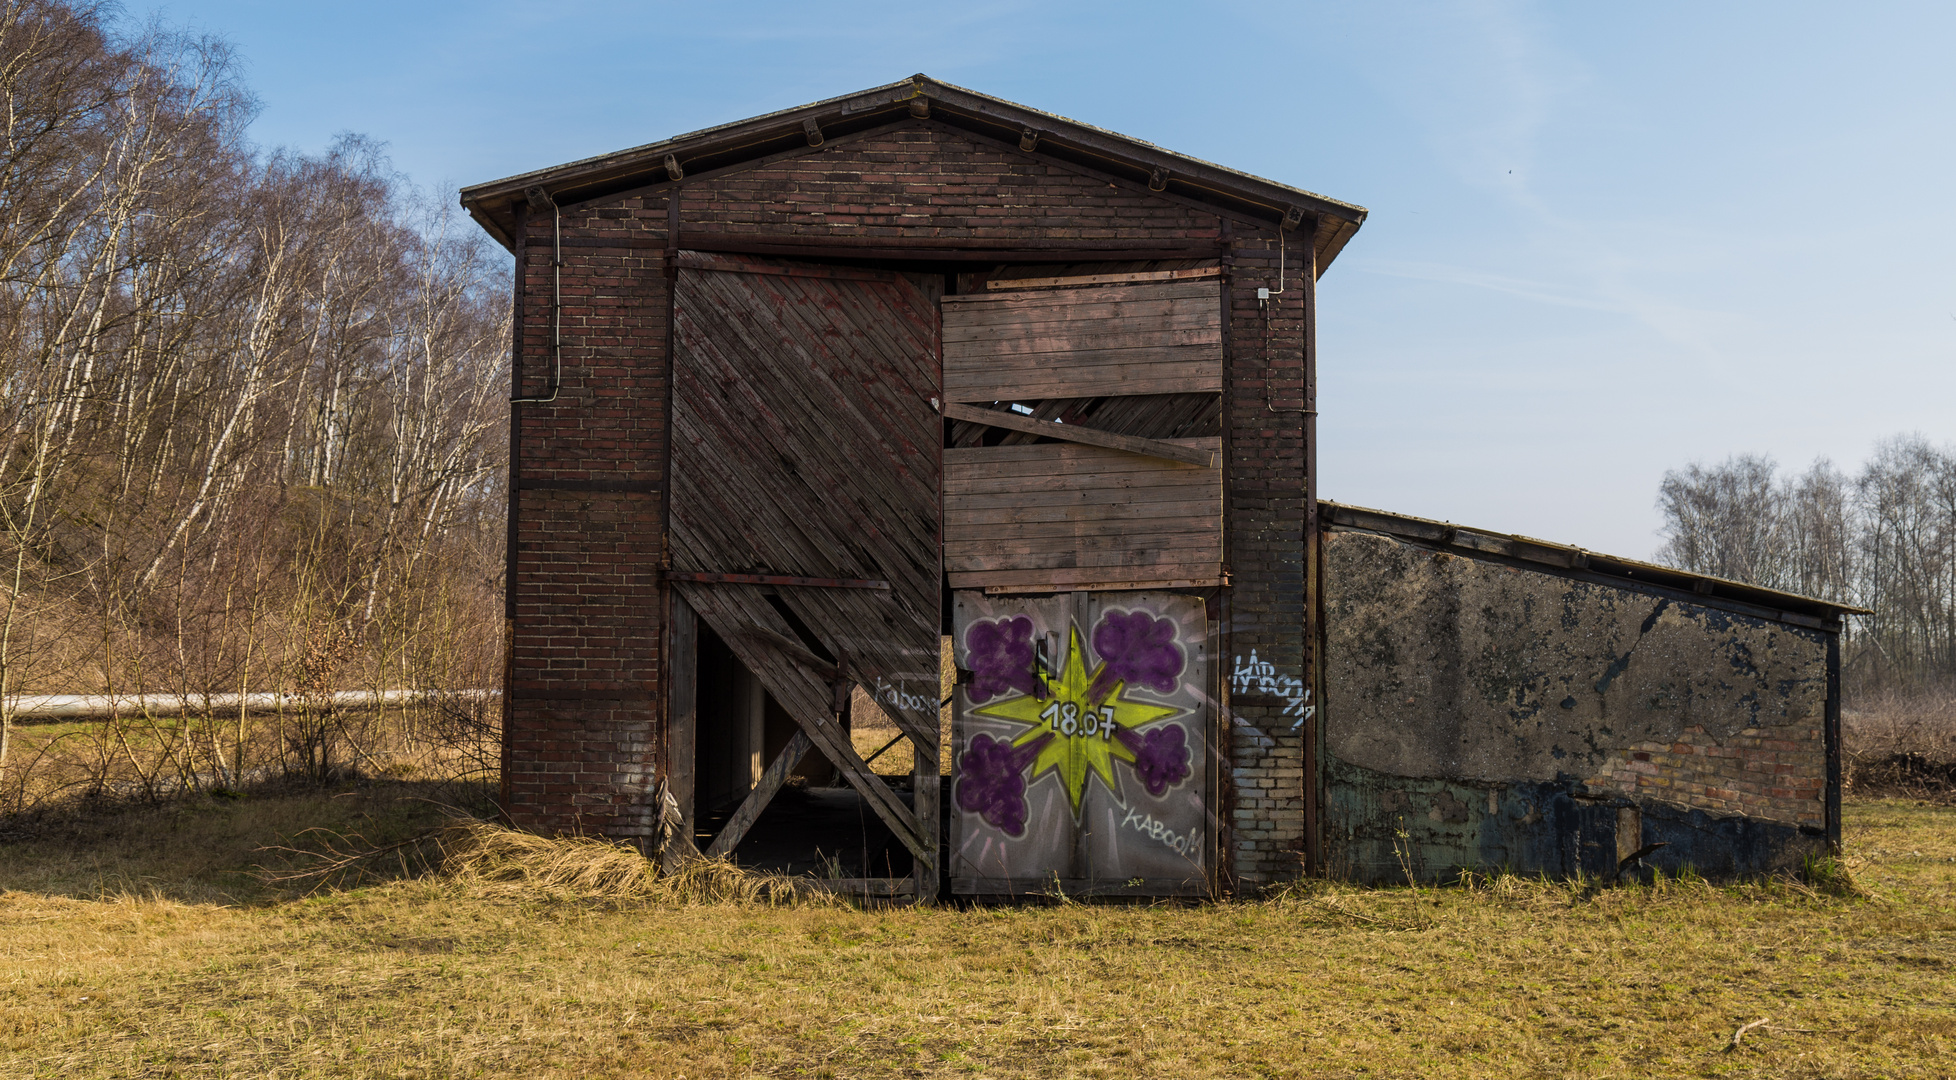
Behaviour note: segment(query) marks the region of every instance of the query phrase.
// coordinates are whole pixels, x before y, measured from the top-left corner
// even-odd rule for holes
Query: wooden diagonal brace
[[[921,860],[932,861],[935,847],[913,813],[855,751],[849,735],[830,711],[830,680],[840,673],[782,632],[780,617],[749,589],[706,587],[680,581],[677,585],[685,599],[721,636],[729,647],[853,787],[908,849]]]
[[[786,658],[794,661],[828,681],[832,681],[841,677],[842,673],[838,666],[817,656],[803,645],[775,632],[759,627],[751,627],[739,636],[746,640],[760,644],[778,652]]]
[[[845,665],[833,664],[821,659],[803,645],[775,632],[762,628],[749,628],[742,637],[771,649],[796,662],[829,682],[834,699],[831,710],[839,714],[847,707],[850,689],[854,684]],[[935,738],[936,729],[922,727],[896,712],[886,709],[869,694],[869,699],[901,731],[919,743]]]
[[[783,784],[792,768],[813,746],[805,733],[797,731],[765,771],[760,779],[704,853],[708,859],[730,855]]]
[[[934,858],[931,848],[922,838],[924,833],[915,815],[875,773],[854,749],[847,733],[828,716],[813,722],[795,714],[797,721],[843,776],[863,795],[900,841],[919,859],[930,861]]]
[[[1078,425],[1050,422],[1012,413],[950,402],[942,404],[942,415],[952,419],[984,424],[1014,431],[1107,448],[1209,468],[1217,466],[1218,453],[1204,448],[1185,446],[1168,441],[1116,434]]]

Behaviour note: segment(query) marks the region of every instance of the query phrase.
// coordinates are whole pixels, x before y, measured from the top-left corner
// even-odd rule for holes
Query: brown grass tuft
[[[795,904],[830,899],[832,895],[796,878],[744,870],[724,858],[689,860],[676,873],[661,875],[656,865],[627,844],[594,837],[544,837],[481,821],[460,821],[444,829],[438,837],[443,877],[486,891],[502,890],[574,899],[706,904],[718,903]]]

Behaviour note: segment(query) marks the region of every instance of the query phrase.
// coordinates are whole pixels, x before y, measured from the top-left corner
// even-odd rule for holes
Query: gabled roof
[[[1169,193],[1208,204],[1252,220],[1306,225],[1311,217],[1330,227],[1317,232],[1320,274],[1364,221],[1366,209],[1157,147],[1149,143],[918,75],[903,81],[603,155],[463,188],[460,201],[477,221],[507,247],[515,227],[515,207],[532,187],[544,188],[560,206],[584,202],[666,181],[668,156],[688,175],[708,172],[810,145],[809,121],[828,139],[896,122],[926,102],[930,120],[1018,146],[1030,132],[1037,154],[1146,184],[1152,180]]]

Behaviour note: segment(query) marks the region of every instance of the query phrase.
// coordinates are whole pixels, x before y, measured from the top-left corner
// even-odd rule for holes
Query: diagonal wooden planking
[[[862,761],[830,711],[837,667],[872,689],[901,690],[880,702],[932,763],[937,757],[938,499],[940,420],[930,400],[938,391],[935,279],[894,274],[842,275],[740,271],[778,265],[718,257],[708,270],[683,258],[676,283],[671,536],[674,570],[887,580],[889,591],[813,589],[676,581],[676,587],[921,860],[934,863],[935,819],[921,820]],[[798,634],[769,600],[769,593],[801,623],[836,665],[795,644]],[[923,694],[902,689],[914,682],[929,687]]]
[[[713,532],[711,559],[745,558],[779,573],[788,562],[828,568],[820,572],[845,577],[866,564],[888,569],[897,608],[876,598],[820,596],[801,590],[781,590],[781,599],[826,643],[851,652],[868,681],[922,681],[936,688],[935,637],[902,632],[901,621],[918,628],[934,619],[935,601],[935,449],[916,428],[936,425],[927,397],[913,401],[906,386],[886,405],[866,413],[860,399],[887,396],[890,381],[910,375],[885,363],[879,380],[873,358],[829,355],[831,348],[876,342],[835,323],[862,304],[860,298],[827,296],[783,295],[823,290],[829,283],[758,279],[748,298],[730,292],[725,283],[744,281],[734,274],[706,276],[722,312],[764,310],[766,317],[705,326],[698,352],[711,364],[715,392],[738,405],[722,409],[687,408],[705,395],[687,392],[690,369],[676,380],[675,424],[682,441],[744,448],[674,471],[676,568],[692,569],[683,562],[692,532]],[[892,633],[915,639],[906,663],[877,662]],[[905,710],[916,732],[936,729],[924,710]],[[710,514],[688,515],[684,507],[696,502],[714,507]],[[769,386],[790,388],[760,400]],[[905,621],[896,611],[907,606],[913,617]],[[756,322],[777,339],[754,333]],[[913,422],[908,433],[892,417]],[[887,342],[873,351],[898,352]],[[809,326],[811,311],[823,325]]]

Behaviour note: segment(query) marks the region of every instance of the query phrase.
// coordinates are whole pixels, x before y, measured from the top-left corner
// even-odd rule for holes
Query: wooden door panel
[[[863,763],[835,715],[849,682],[864,684],[917,745],[918,760],[935,773],[938,750],[941,420],[932,399],[940,395],[937,350],[939,278],[681,252],[675,285],[669,530],[673,570],[701,576],[672,581],[677,590],[919,859],[924,882],[935,880],[935,790],[917,793],[914,811]],[[720,573],[884,583],[880,588],[767,585],[711,580]]]
[[[722,257],[682,261],[676,286],[671,536],[674,570],[886,581],[888,590],[793,588],[773,590],[777,598],[836,661],[846,658],[851,674],[873,689],[906,730],[935,732],[940,589],[938,497],[941,429],[937,411],[936,282],[930,277],[823,267],[799,275],[791,265]],[[724,638],[740,631],[715,625]]]
[[[1057,881],[1067,892],[1191,895],[1209,890],[1217,825],[1209,796],[1213,766],[1212,632],[1201,597],[1162,592],[1085,592],[1035,597],[986,595],[960,591],[954,595],[954,640],[961,681],[956,697],[953,746],[955,780],[947,856],[954,891],[969,895],[1011,895],[1050,889]]]

